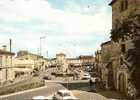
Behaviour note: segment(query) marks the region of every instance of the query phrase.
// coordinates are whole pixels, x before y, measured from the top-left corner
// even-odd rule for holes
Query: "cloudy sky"
[[[27,50],[34,53],[38,53],[38,52],[40,45],[40,37],[45,37],[46,38],[41,40],[42,48],[42,53],[45,57],[46,56],[48,50],[48,56],[51,57],[55,56],[56,53],[62,52],[66,53],[70,57],[77,56],[82,54],[85,55],[94,54],[95,51],[100,48],[100,44],[105,41],[109,40],[109,35],[111,27],[111,12],[112,14],[111,9],[108,5],[111,0],[0,0],[0,47],[4,44],[8,46],[9,39],[10,37],[13,41],[13,51],[16,52],[20,50]]]

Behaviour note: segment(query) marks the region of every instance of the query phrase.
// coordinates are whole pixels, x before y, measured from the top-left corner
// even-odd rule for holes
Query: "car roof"
[[[66,90],[58,90],[58,92],[65,93],[70,93],[72,91]]]
[[[41,99],[46,99],[46,97],[44,96],[36,96],[34,97],[32,98],[34,99],[38,99],[36,100]]]

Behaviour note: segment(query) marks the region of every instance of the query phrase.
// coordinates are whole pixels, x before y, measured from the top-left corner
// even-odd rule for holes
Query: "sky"
[[[60,53],[61,52],[66,53],[68,57],[75,57],[81,55],[93,55],[96,50],[100,49],[100,44],[104,42],[109,40],[110,34],[109,35],[112,25],[112,14],[111,7],[107,4],[109,4],[111,0],[0,0],[0,48],[3,45],[7,45],[9,48],[9,39],[12,38],[12,51],[16,53],[20,50],[27,50],[30,52],[38,54],[40,47],[40,37],[46,37],[41,39],[42,55],[46,57],[55,57],[56,53]]]

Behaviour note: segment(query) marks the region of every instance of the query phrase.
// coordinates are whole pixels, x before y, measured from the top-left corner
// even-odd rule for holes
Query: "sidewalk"
[[[114,90],[107,90],[97,89],[97,93],[98,93],[108,98],[113,100],[122,99],[126,99],[126,95]]]
[[[71,91],[73,92],[74,96],[75,96],[81,100],[107,100],[109,99],[97,93],[93,93],[84,91],[76,90]]]

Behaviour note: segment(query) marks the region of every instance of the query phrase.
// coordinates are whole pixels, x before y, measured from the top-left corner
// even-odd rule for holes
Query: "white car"
[[[36,96],[31,99],[36,100],[46,100],[48,98],[44,96]]]
[[[71,91],[67,90],[59,90],[50,98],[49,96],[47,100],[78,100],[78,98],[77,98],[73,95]]]
[[[90,79],[91,77],[88,73],[84,73],[86,74],[82,75],[81,79]]]

